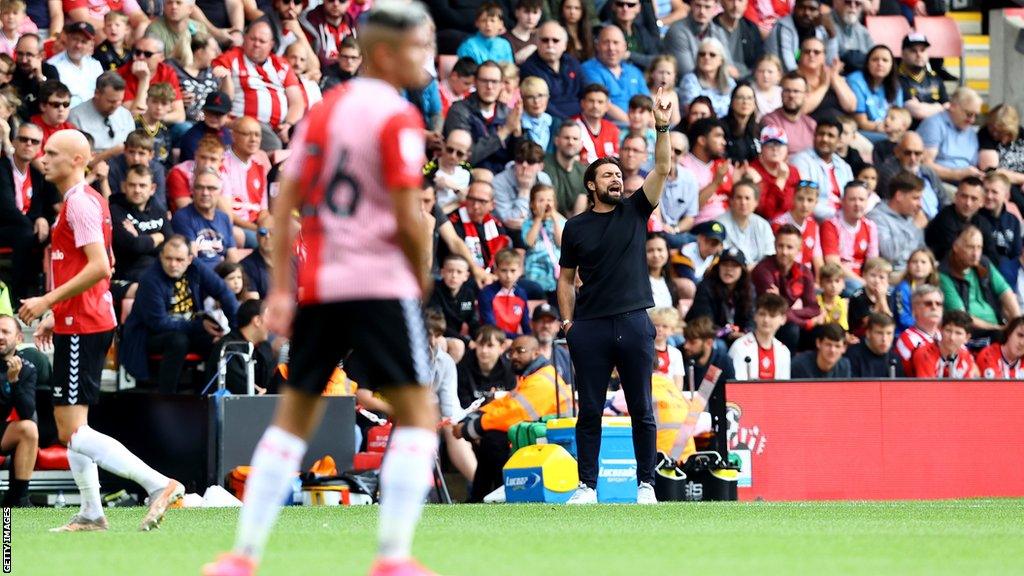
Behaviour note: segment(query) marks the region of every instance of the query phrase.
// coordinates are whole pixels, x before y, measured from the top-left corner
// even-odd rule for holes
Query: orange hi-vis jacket
[[[508,395],[496,399],[485,405],[466,419],[465,434],[469,439],[477,439],[486,431],[496,431],[507,432],[510,427],[518,423],[538,421],[544,416],[555,414],[568,414],[572,390],[557,374],[554,367],[542,356],[543,362],[535,362],[539,367],[527,375],[518,377],[516,387]],[[559,405],[556,407],[556,386],[558,386]]]
[[[681,427],[687,417],[689,409],[689,402],[672,379],[665,374],[655,373],[652,378],[652,393],[654,413],[657,429],[656,445],[659,452],[666,454],[670,454]],[[685,462],[690,455],[696,452],[694,440],[692,436],[688,441],[683,453],[680,458],[680,462]]]
[[[342,368],[336,367],[330,377],[323,393],[324,396],[354,396],[359,386],[355,381],[350,379]],[[278,370],[284,380],[288,380],[288,365],[283,363],[278,365]]]

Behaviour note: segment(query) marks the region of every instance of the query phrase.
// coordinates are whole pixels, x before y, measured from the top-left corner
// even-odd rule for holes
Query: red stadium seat
[[[902,53],[902,41],[911,30],[909,23],[903,16],[868,16],[866,20],[866,26],[872,39],[878,44],[888,46],[897,57]],[[929,41],[934,45],[935,41],[929,34]]]
[[[34,469],[41,471],[57,471],[70,470],[67,455],[67,449],[63,446],[58,444],[39,449]],[[0,455],[0,466],[7,463],[8,455]]]
[[[935,16],[923,17],[919,16],[915,18],[915,30],[927,37],[930,44],[928,55],[934,58],[958,58],[960,63],[960,84],[964,85],[966,74],[966,64],[964,56],[964,42],[957,22],[948,16]]]
[[[198,354],[194,353],[188,353],[185,358],[185,362],[196,363],[202,362],[204,358]],[[153,362],[159,362],[163,360],[163,356],[159,354],[153,354],[148,356],[148,359]]]

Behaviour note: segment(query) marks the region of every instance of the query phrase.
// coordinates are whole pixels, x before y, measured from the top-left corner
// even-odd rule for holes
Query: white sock
[[[245,485],[244,504],[241,512],[235,546],[235,552],[258,561],[287,494],[291,489],[291,485],[307,447],[304,440],[276,426],[271,426],[265,432],[257,446],[251,463],[252,469]]]
[[[100,484],[98,476],[98,467],[92,459],[70,448],[66,451],[71,471],[81,496],[80,515],[91,520],[98,519],[104,515],[100,494]]]
[[[391,435],[389,447],[381,468],[380,479],[381,497],[379,527],[379,555],[383,558],[398,560],[408,558],[411,554],[413,536],[423,508],[425,499],[434,482],[432,472],[438,446],[437,433],[426,429],[411,427],[394,428]]]
[[[100,467],[107,471],[140,484],[148,494],[164,489],[170,481],[167,477],[152,469],[117,440],[92,429],[88,425],[83,425],[74,433],[69,443],[68,447],[90,458]]]

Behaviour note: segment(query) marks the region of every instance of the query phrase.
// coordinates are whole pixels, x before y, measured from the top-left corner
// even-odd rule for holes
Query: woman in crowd
[[[761,177],[760,186],[761,190],[760,199],[756,212],[766,219],[771,221],[785,213],[792,208],[793,200],[800,177],[798,169],[788,162],[788,139],[784,131],[776,126],[766,126],[761,131],[759,140],[760,146],[760,153],[750,165]]]
[[[172,59],[169,63],[176,73],[180,84],[184,102],[187,122],[194,123],[201,120],[203,106],[208,95],[219,89],[220,81],[213,76],[211,63],[221,52],[216,40],[206,35],[194,35],[191,42],[192,56],[191,64],[184,64]]]
[[[768,221],[755,213],[759,201],[760,189],[757,184],[745,179],[734,183],[728,211],[717,219],[725,227],[727,244],[739,250],[751,267],[766,257],[774,254],[774,234]]]
[[[715,115],[719,117],[725,116],[729,109],[731,92],[737,83],[727,73],[728,66],[727,53],[723,45],[717,39],[707,38],[701,42],[698,48],[696,69],[681,78],[681,97],[684,102],[688,102],[701,95],[706,96],[711,100]]]
[[[842,65],[840,61],[831,67],[825,65],[825,44],[819,39],[812,36],[803,40],[800,45],[800,56],[798,60],[798,72],[806,79],[808,90],[803,109],[804,113],[819,121],[823,118],[833,118],[844,113],[851,114],[856,110],[857,102],[856,96],[850,88],[842,74]]]
[[[855,118],[860,132],[872,142],[879,142],[887,138],[884,129],[884,121],[890,106],[903,106],[903,93],[898,78],[893,53],[887,46],[880,44],[873,47],[867,54],[865,68],[851,73],[847,78],[847,83],[856,96],[856,105]]]
[[[727,157],[735,162],[753,161],[758,155],[758,147],[759,124],[756,118],[757,113],[756,98],[753,88],[747,83],[743,82],[736,85],[732,93],[729,110],[724,119],[727,144],[726,153]]]
[[[594,37],[591,22],[593,15],[588,1],[582,0],[564,0],[559,11],[559,21],[568,32],[568,45],[567,52],[582,62],[594,57]]]
[[[753,329],[755,292],[743,254],[734,248],[729,248],[720,255],[718,262],[705,273],[703,280],[698,286],[693,303],[686,316],[687,321],[704,316],[710,317],[714,325],[719,328],[719,338],[727,348],[737,339]]]
[[[706,96],[701,95],[692,100],[688,105],[685,116],[682,121],[676,128],[676,130],[686,134],[691,126],[700,119],[705,118],[709,118],[715,116],[711,100]]]
[[[989,111],[985,124],[978,132],[978,140],[980,149],[978,160],[980,169],[1001,168],[1014,186],[1024,185],[1024,130],[1021,129],[1019,113],[1013,105],[1001,104]]]
[[[758,61],[754,71],[754,89],[757,106],[757,118],[770,113],[781,107],[782,103],[782,91],[780,83],[784,73],[781,60],[775,54],[767,54]]]
[[[646,257],[655,308],[663,308],[668,307],[677,308],[679,304],[678,293],[674,279],[674,272],[669,263],[669,249],[666,239],[660,233],[648,234],[646,245]]]
[[[675,88],[677,84],[677,61],[673,55],[659,55],[654,58],[646,71],[646,81],[651,94],[657,94],[658,88],[665,87],[666,91],[663,95],[672,107],[670,123],[671,128],[678,125],[681,120],[681,110],[678,92]]]

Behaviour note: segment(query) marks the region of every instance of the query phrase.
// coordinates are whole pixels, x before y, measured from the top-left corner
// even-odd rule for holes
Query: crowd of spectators
[[[427,1],[436,23],[432,83],[405,95],[424,115],[429,149],[422,209],[434,226],[436,288],[426,305],[439,314],[431,349],[455,362],[459,404],[515,387],[517,367],[533,364],[534,341],[523,341],[529,362],[503,355],[517,336],[534,334],[538,351],[567,382],[573,379],[566,351],[552,344],[559,334],[556,288],[563,225],[589,206],[583,176],[589,161],[617,156],[627,191],[637,190],[654,163],[653,94],[673,102],[672,167],[661,204],[650,219],[647,252],[662,373],[681,376],[674,350],[702,365],[723,362],[734,379],[935,376],[1020,377],[1024,338],[1020,319],[1024,141],[1016,108],[994,104],[984,117],[980,95],[965,86],[947,92],[948,74],[928,58],[929,38],[911,32],[898,54],[875,42],[862,22],[867,14],[925,15],[925,0],[751,2],[747,0],[517,0],[448,2]],[[358,22],[372,0],[167,0],[142,6],[133,2],[50,2],[47,9],[19,0],[1,0],[0,16],[0,245],[11,250],[4,294],[13,302],[42,291],[45,247],[61,198],[37,169],[42,145],[58,129],[81,129],[95,148],[87,181],[109,198],[113,223],[114,299],[121,320],[119,359],[130,374],[165,393],[181,391],[189,358],[216,359],[227,341],[250,342],[259,350],[258,388],[268,390],[282,341],[262,329],[259,301],[268,291],[272,224],[268,216],[292,131],[325,92],[361,74]],[[694,340],[681,348],[684,324]]]

